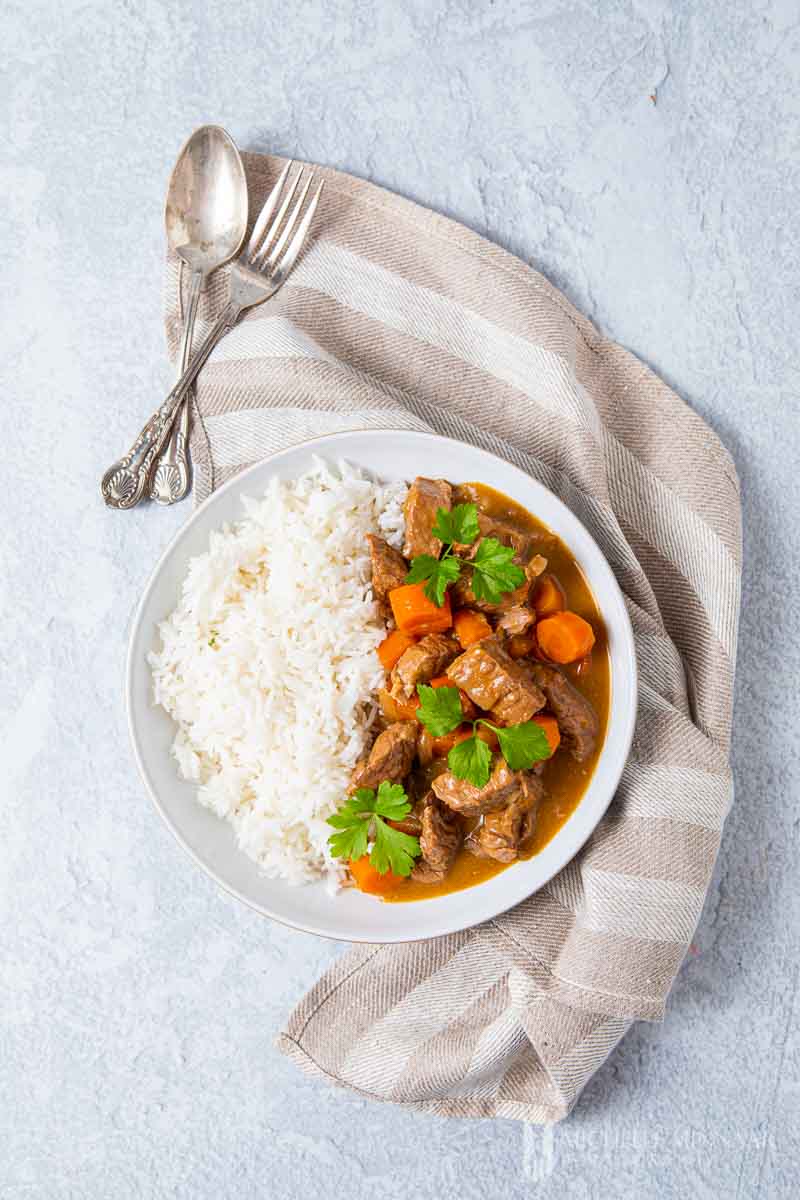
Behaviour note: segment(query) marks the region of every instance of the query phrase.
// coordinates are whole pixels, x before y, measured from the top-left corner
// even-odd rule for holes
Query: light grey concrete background
[[[800,13],[793,0],[479,2],[419,0],[202,3],[138,0],[117,4],[7,0],[1,13],[3,138],[0,154],[3,257],[0,723],[3,764],[0,852],[0,1197],[6,1199],[336,1197],[780,1197],[798,1195],[800,1045],[796,1025],[798,920],[799,428],[797,394]],[[734,755],[738,789],[707,908],[662,1026],[638,1025],[588,1087],[572,1118],[554,1130],[526,1130],[512,1123],[443,1121],[372,1104],[307,1080],[271,1049],[272,1032],[338,948],[270,925],[217,891],[178,850],[147,802],[132,766],[119,693],[129,616],[155,558],[188,510],[107,514],[98,499],[99,472],[127,443],[168,383],[160,311],[163,189],[180,142],[197,123],[221,121],[245,148],[292,152],[361,174],[457,218],[541,267],[601,328],[651,363],[717,430],[736,458],[744,490],[746,561]]]

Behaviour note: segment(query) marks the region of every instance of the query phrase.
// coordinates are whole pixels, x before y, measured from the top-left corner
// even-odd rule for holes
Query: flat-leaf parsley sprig
[[[410,875],[415,859],[421,852],[419,839],[392,827],[387,821],[401,821],[411,810],[411,804],[402,785],[382,781],[376,791],[370,788],[358,788],[326,822],[337,831],[328,838],[332,856],[354,860],[363,857],[371,844],[369,863],[382,875],[388,871],[401,876]]]
[[[470,561],[462,559],[453,552],[454,545],[472,545],[481,534],[475,503],[463,503],[449,510],[438,508],[432,532],[444,544],[440,557],[421,555],[414,558],[405,581],[409,583],[425,583],[424,594],[439,607],[443,605],[447,587],[459,578],[463,567],[472,568],[471,587],[477,600],[494,604],[498,603],[504,593],[512,591],[526,581],[525,573],[513,560],[516,551],[491,537],[483,537]]]
[[[543,728],[533,720],[505,727],[495,726],[483,717],[471,722],[473,734],[451,748],[447,758],[449,768],[456,777],[465,779],[478,788],[485,787],[491,773],[492,752],[489,746],[477,733],[478,726],[482,725],[494,732],[498,739],[500,751],[511,770],[529,769],[539,762],[551,756],[552,749]],[[450,687],[432,688],[419,684],[417,688],[421,703],[415,715],[434,737],[440,737],[456,729],[465,720],[458,688]]]
[[[418,683],[417,688],[420,704],[416,711],[416,716],[432,736],[441,737],[455,729],[464,719],[462,704],[458,688],[451,686],[443,686],[438,688]]]

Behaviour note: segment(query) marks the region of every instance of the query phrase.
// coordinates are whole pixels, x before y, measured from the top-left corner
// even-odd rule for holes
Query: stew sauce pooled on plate
[[[609,700],[609,671],[603,623],[580,569],[563,542],[520,505],[483,484],[416,478],[405,501],[405,536],[402,554],[378,536],[369,535],[374,596],[387,622],[387,635],[377,651],[386,672],[375,741],[353,772],[348,799],[329,820],[331,854],[346,861],[356,886],[392,901],[418,900],[469,887],[543,848],[575,809],[592,775],[605,731]]]

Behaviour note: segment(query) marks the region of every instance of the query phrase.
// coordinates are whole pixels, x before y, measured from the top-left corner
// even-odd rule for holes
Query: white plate
[[[439,436],[403,431],[363,431],[331,435],[287,449],[250,468],[213,494],[178,533],[154,570],[134,618],[127,664],[127,704],[130,730],[138,768],[158,810],[182,846],[220,886],[260,912],[290,926],[336,939],[370,942],[417,940],[460,930],[498,915],[539,889],[575,855],[596,826],[612,798],[630,748],[636,711],[636,666],[632,631],[620,590],[603,555],[585,528],[557,497],[516,467],[478,448]],[[267,877],[236,846],[231,827],[195,802],[193,786],[179,779],[169,750],[175,727],[165,712],[153,705],[147,654],[157,643],[157,626],[175,607],[190,558],[206,550],[211,531],[242,516],[241,495],[259,495],[273,476],[290,480],[308,469],[314,454],[335,461],[343,458],[385,479],[411,479],[419,474],[460,481],[479,480],[505,493],[531,511],[565,541],[587,578],[606,624],[611,668],[611,703],[606,740],[587,791],[571,817],[541,852],[476,886],[444,897],[392,905],[349,889],[332,898],[321,883],[296,887]]]

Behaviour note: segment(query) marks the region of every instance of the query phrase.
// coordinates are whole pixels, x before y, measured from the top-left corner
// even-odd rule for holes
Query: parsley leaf
[[[495,604],[499,603],[503,593],[512,591],[525,582],[525,572],[513,560],[515,552],[513,548],[504,546],[496,538],[486,537],[480,543],[471,564],[473,568],[472,590],[477,600]]]
[[[392,784],[387,779],[379,784],[374,810],[376,814],[391,820],[400,820],[407,815],[411,808],[404,787],[400,784]],[[367,789],[358,789],[362,791]]]
[[[498,728],[490,726],[498,736],[501,752],[511,770],[529,769],[537,762],[550,757],[552,751],[544,730],[536,722],[528,721],[506,728]]]
[[[490,778],[492,754],[488,744],[474,734],[473,736],[454,746],[448,754],[448,765],[453,775],[466,780],[478,788],[483,788]]]
[[[356,790],[326,822],[337,831],[328,838],[332,856],[350,859],[361,858],[367,853],[370,839],[374,842],[370,854],[370,862],[382,875],[389,871],[405,876],[410,874],[414,858],[420,854],[419,840],[386,824],[386,820],[401,820],[412,810],[403,786],[382,780],[377,790],[362,788]]]
[[[435,523],[432,529],[433,534],[437,537],[446,545],[451,545],[456,543],[469,545],[479,536],[480,530],[477,514],[477,506],[473,503],[465,503],[457,505],[449,511],[442,508],[438,509]]]
[[[435,557],[430,555],[420,555],[411,560],[410,569],[405,579],[405,583],[415,583],[422,582],[429,578],[433,572],[435,572],[439,564],[439,560]]]
[[[463,721],[463,711],[458,687],[446,686],[436,688],[419,684],[417,690],[421,703],[415,714],[432,736],[441,737],[456,728]]]
[[[446,557],[440,560],[428,555],[416,556],[412,561],[410,570],[406,578],[406,583],[418,583],[428,580],[423,592],[438,608],[443,605],[447,586],[458,578],[460,573],[460,564],[455,557]]]
[[[395,875],[406,876],[410,875],[415,859],[420,853],[419,840],[379,820],[375,826],[375,840],[370,856],[370,863],[381,875],[391,870]]]
[[[358,859],[367,853],[368,843],[369,823],[359,818],[355,818],[352,823],[346,821],[344,815],[335,814],[328,820],[328,824],[335,825],[341,820],[344,828],[328,837],[328,842],[332,856],[350,859]]]

